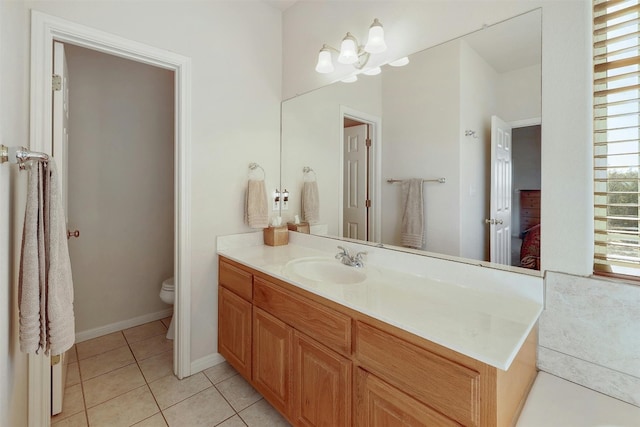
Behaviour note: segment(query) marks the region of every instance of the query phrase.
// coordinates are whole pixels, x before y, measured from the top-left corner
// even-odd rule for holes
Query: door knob
[[[490,225],[499,224],[503,224],[503,220],[502,219],[498,220],[492,218],[490,219],[485,219],[485,224],[492,224]]]
[[[68,230],[67,233],[67,238],[70,239],[72,237],[78,238],[80,234],[79,230],[72,231]]]

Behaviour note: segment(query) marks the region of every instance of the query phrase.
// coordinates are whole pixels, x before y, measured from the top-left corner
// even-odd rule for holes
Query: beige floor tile
[[[76,344],[77,351],[79,360],[85,359],[107,351],[109,351],[122,346],[128,345],[122,333],[123,332],[116,332],[96,338]]]
[[[221,422],[234,415],[234,411],[231,406],[227,403],[219,392],[213,386],[163,411],[163,413],[170,427],[183,427],[187,426],[192,427],[208,427],[213,426]]]
[[[86,412],[82,411],[82,412],[76,414],[72,416],[58,421],[52,420],[52,426],[59,427],[88,427]]]
[[[239,412],[261,399],[262,397],[246,380],[239,375],[233,377],[219,383],[215,386],[218,390],[231,405],[237,413]]]
[[[214,385],[225,380],[239,374],[230,364],[226,361],[205,370],[204,372],[210,380]]]
[[[66,387],[64,394],[62,412],[52,417],[52,422],[56,422],[70,417],[85,410],[82,388],[80,384],[77,384],[72,386]]]
[[[173,316],[171,316],[161,319],[162,323],[164,324],[167,329],[169,328],[172,317]]]
[[[140,341],[129,344],[137,361],[140,361],[150,357],[173,349],[173,341],[166,339],[165,334],[159,335]]]
[[[73,385],[79,384],[81,380],[80,377],[79,365],[77,361],[75,362],[70,362],[67,366],[67,370],[66,387],[69,387]]]
[[[83,382],[86,405],[87,409],[106,401],[135,389],[146,384],[141,372],[136,364],[132,364]]]
[[[167,425],[163,416],[161,413],[157,413],[151,417],[144,420],[138,423],[134,424],[134,426],[132,427],[167,427]]]
[[[135,327],[124,330],[123,333],[126,339],[129,344],[149,338],[158,335],[166,334],[167,328],[162,321],[158,320],[153,322],[148,323]]]
[[[238,415],[237,414],[232,417],[228,419],[217,425],[217,427],[246,427],[246,425]]]
[[[150,357],[139,362],[140,368],[147,382],[150,383],[164,376],[173,375],[173,349],[155,356]]]
[[[94,407],[88,409],[87,414],[91,427],[128,427],[138,422],[146,419],[156,413],[159,413],[159,409],[147,385],[145,385]]]
[[[203,373],[199,373],[187,378],[180,380],[176,377],[172,375],[163,377],[149,384],[149,386],[161,409],[165,409],[212,386],[210,382]]]
[[[240,412],[239,415],[249,427],[285,427],[290,426],[286,419],[279,414],[266,400],[262,399],[253,405]]]
[[[77,359],[78,361],[76,347],[74,344],[67,352],[66,355],[67,353],[68,363],[77,362]]]
[[[136,362],[128,346],[123,346],[89,358],[85,359],[79,361],[81,377],[83,381],[85,381],[103,374]]]

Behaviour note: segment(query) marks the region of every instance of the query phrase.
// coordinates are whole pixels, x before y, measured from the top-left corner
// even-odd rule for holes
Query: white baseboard
[[[214,353],[191,362],[191,375],[195,374],[201,371],[203,371],[211,367],[221,363],[225,361],[224,357],[218,353]]]
[[[75,342],[77,343],[126,329],[171,316],[173,312],[173,308],[169,308],[164,310],[125,320],[88,330],[76,333],[75,338]]]

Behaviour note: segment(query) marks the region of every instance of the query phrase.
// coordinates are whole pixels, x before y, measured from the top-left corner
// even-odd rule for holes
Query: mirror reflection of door
[[[511,191],[512,181],[512,127],[495,115],[491,119],[491,170],[490,217],[488,223],[490,227],[490,262],[499,264],[510,265],[511,261],[511,229],[512,195]]]
[[[369,153],[371,142],[370,138],[369,125],[349,118],[344,118],[344,146],[343,183],[344,187],[343,192],[343,236],[350,238],[369,241],[369,209],[370,205],[369,192]]]

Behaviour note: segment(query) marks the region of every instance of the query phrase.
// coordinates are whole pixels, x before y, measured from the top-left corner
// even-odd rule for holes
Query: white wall
[[[285,11],[283,21],[283,93],[285,98],[329,83],[341,75],[320,75],[313,70],[318,50],[324,43],[337,44],[343,32],[352,31],[358,38],[364,38],[372,17],[378,17],[385,27],[390,60],[458,36],[538,7],[542,7],[542,124],[542,244],[541,253],[542,269],[563,273],[557,280],[565,285],[578,276],[591,275],[593,258],[592,111],[591,2],[580,0],[534,0],[524,2],[485,1],[429,2],[343,2],[339,4],[308,2],[298,3]],[[622,399],[637,390],[632,375],[621,373],[623,379],[610,388],[611,380],[595,371],[594,366],[615,369],[610,360],[601,359],[585,368],[586,375],[573,373],[570,365],[580,362],[582,354],[580,350],[564,360],[564,370],[556,372],[573,381],[592,387],[606,388],[608,393]],[[598,328],[599,319],[607,318],[607,307],[615,303],[616,283],[598,280],[596,286],[582,290],[602,299],[596,311],[600,316],[593,316],[581,325],[588,331]],[[589,346],[613,354],[634,352],[638,355],[639,328],[626,332],[625,339],[602,343],[593,332],[582,335]],[[547,306],[548,314],[561,314],[569,308],[578,308],[582,303],[576,294],[561,286],[558,290],[565,306]],[[568,318],[560,316],[548,329],[541,329],[541,343],[551,331],[563,331]],[[628,286],[626,290],[634,300],[638,298],[640,286]],[[619,324],[610,324],[608,331],[617,336],[621,331]],[[636,322],[630,311],[623,311],[625,322]]]
[[[484,219],[489,217],[490,199],[490,166],[491,116],[497,112],[497,101],[496,90],[502,76],[497,74],[493,68],[465,42],[460,41],[460,121],[457,135],[459,139],[460,149],[460,253],[461,257],[483,260],[490,260],[489,245],[489,227],[484,223]],[[464,135],[466,130],[477,131],[477,138]]]
[[[173,275],[174,218],[173,161],[174,139],[174,72],[67,44],[65,49],[70,74],[69,181],[69,229],[80,229],[80,238],[68,240],[74,280],[74,303],[77,335],[116,323],[156,314],[160,316],[169,307],[158,297],[161,281]]]
[[[18,189],[23,188],[26,182],[26,173],[19,173],[16,165],[0,164],[0,411],[2,422],[10,426],[27,426],[27,355],[20,352],[18,340],[17,267],[25,199],[21,198]],[[0,3],[0,94],[0,143],[11,146],[28,144],[28,128],[27,113],[28,87],[22,76],[28,74],[28,68],[22,59],[26,51],[27,41],[20,29],[24,24],[21,4],[16,2],[4,2]]]
[[[425,183],[423,188],[424,200],[425,243],[423,250],[459,256],[460,174],[459,153],[460,93],[460,42],[453,42],[429,50],[413,57],[406,67],[386,68],[382,74],[383,90],[383,178],[403,179],[412,177],[428,179],[446,177],[446,184]],[[389,185],[385,183],[382,188],[382,242],[399,245],[401,216],[401,193],[399,184]],[[398,153],[411,153],[400,157]]]
[[[532,119],[541,117],[541,112],[540,107],[542,103],[541,76],[542,67],[538,64],[508,72],[501,73],[497,87],[498,105],[498,115],[507,122]]]
[[[301,191],[303,184],[303,166],[309,166],[314,170],[317,178],[320,203],[319,222],[328,225],[328,234],[336,237],[339,233],[339,225],[342,220],[342,214],[337,203],[328,203],[327,201],[334,201],[341,192],[340,186],[343,170],[338,159],[343,151],[339,142],[343,127],[340,115],[340,105],[370,115],[381,116],[381,84],[380,76],[362,78],[353,84],[339,83],[284,102],[282,108],[282,186],[290,191],[288,211],[282,211],[283,221],[292,221],[295,214],[301,214]]]
[[[76,2],[56,1],[30,2],[19,3],[23,9],[10,36],[25,39],[29,30],[29,9],[33,8],[65,19],[183,55],[192,58],[192,110],[191,125],[192,147],[192,216],[188,219],[191,230],[192,246],[190,252],[192,264],[191,361],[206,360],[217,352],[217,259],[215,253],[216,236],[251,231],[243,222],[244,191],[250,162],[256,161],[267,171],[267,188],[275,188],[279,180],[279,120],[281,90],[281,12],[259,1],[236,2],[232,1],[207,2],[193,1],[167,2],[127,1]],[[28,48],[23,45],[19,51],[20,56],[9,72],[18,88],[28,84]],[[10,106],[26,102],[26,91],[19,96],[11,96],[6,101]],[[26,111],[21,111],[19,118],[24,122],[28,116]]]

